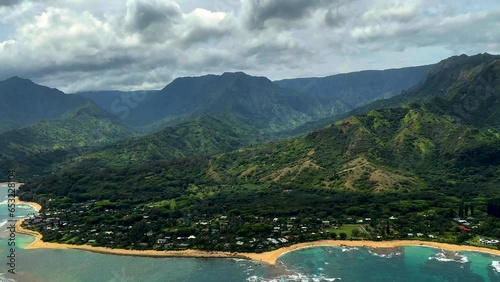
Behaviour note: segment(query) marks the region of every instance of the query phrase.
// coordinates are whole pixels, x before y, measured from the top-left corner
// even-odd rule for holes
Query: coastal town
[[[384,219],[348,217],[343,219],[295,216],[281,217],[244,216],[233,214],[222,214],[210,216],[203,214],[185,214],[175,218],[169,218],[161,215],[158,209],[151,207],[135,208],[132,213],[112,207],[111,203],[92,200],[84,203],[74,204],[67,208],[55,209],[45,208],[38,214],[30,217],[23,221],[22,228],[42,233],[45,242],[54,242],[77,245],[85,245],[136,250],[179,250],[194,249],[212,251],[237,252],[265,252],[299,243],[323,240],[370,240],[375,241],[398,240],[414,240],[473,245],[497,249],[499,244],[498,239],[479,236],[475,231],[480,230],[481,220],[472,217],[438,221],[425,214],[416,219],[392,216]],[[114,225],[105,223],[111,218],[122,218],[122,224]],[[100,216],[95,216],[97,210],[101,211]]]

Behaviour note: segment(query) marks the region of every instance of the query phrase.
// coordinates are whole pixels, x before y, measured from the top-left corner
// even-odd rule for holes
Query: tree
[[[339,235],[341,240],[345,240],[347,238],[347,234],[343,232],[342,231]]]
[[[351,234],[353,238],[354,237],[359,237],[360,235],[360,231],[357,229],[353,229]]]

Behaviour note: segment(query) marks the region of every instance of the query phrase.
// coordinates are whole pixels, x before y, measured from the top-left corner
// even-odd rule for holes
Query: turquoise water
[[[452,282],[467,281],[500,281],[500,262],[495,270],[494,265],[500,261],[500,257],[474,252],[462,252],[458,258],[448,259],[443,255],[441,250],[424,247],[406,247],[382,253],[376,253],[364,248],[323,247],[304,249],[288,253],[282,256],[275,267],[265,265],[250,261],[229,259],[203,259],[147,258],[106,255],[74,250],[16,250],[16,275],[7,275],[7,253],[6,238],[9,234],[3,225],[0,229],[1,246],[0,251],[0,281],[36,282],[109,281],[264,281],[422,281],[448,281]],[[7,218],[6,195],[8,190],[0,187],[0,224]],[[31,236],[17,235],[16,242],[21,245],[29,244],[32,240]],[[34,211],[28,206],[18,206],[16,216],[22,216]]]

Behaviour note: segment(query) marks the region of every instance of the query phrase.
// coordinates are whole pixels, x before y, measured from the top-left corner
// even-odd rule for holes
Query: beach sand
[[[19,200],[19,198],[17,197],[15,197],[15,204],[24,204],[29,205],[36,209],[38,213],[42,208],[43,207],[39,204],[35,202],[28,202]]]
[[[487,253],[500,256],[500,250],[491,249],[472,246],[457,245],[427,241],[409,240],[387,241],[368,241],[330,240],[322,240],[318,241],[301,243],[282,248],[272,251],[261,253],[243,253],[212,251],[191,250],[171,251],[138,250],[115,249],[103,247],[96,247],[88,245],[75,245],[43,242],[41,233],[23,228],[22,225],[25,219],[21,219],[16,224],[16,232],[36,237],[34,242],[24,248],[27,249],[71,249],[88,251],[107,254],[133,256],[152,257],[174,257],[197,258],[235,258],[252,260],[274,265],[280,256],[289,252],[305,248],[331,246],[362,247],[380,249],[396,248],[406,246],[425,246],[456,252],[470,251]],[[16,196],[16,203],[31,205],[39,211],[43,208],[37,203],[20,201]]]
[[[20,199],[16,196],[14,200],[15,200],[15,204],[24,204],[29,205],[36,209],[39,212],[42,208],[43,207],[39,204],[35,202],[29,202],[18,200]],[[23,185],[25,184],[23,183],[16,183],[16,187],[14,188],[18,189]],[[0,187],[5,187],[7,188],[8,183],[4,182],[5,183],[0,183]]]
[[[96,247],[88,245],[75,245],[44,242],[40,233],[23,228],[22,223],[24,219],[17,221],[16,230],[19,233],[30,235],[35,237],[35,241],[24,249],[71,249],[88,251],[107,254],[133,256],[152,257],[174,257],[197,258],[235,258],[252,260],[274,265],[280,256],[286,253],[297,250],[311,247],[334,246],[377,248],[386,249],[407,246],[424,246],[442,249],[448,251],[458,252],[469,251],[487,253],[500,256],[500,250],[496,250],[471,246],[465,246],[442,243],[412,240],[386,241],[359,241],[337,240],[324,240],[297,244],[272,251],[263,253],[244,253],[191,250],[172,251],[138,250],[115,249],[103,247]]]
[[[242,254],[253,260],[263,262],[274,265],[279,257],[286,253],[297,250],[306,248],[315,247],[338,246],[355,247],[362,247],[378,249],[379,248],[383,249],[403,247],[406,246],[414,246],[431,247],[455,252],[472,251],[492,254],[500,257],[500,250],[491,249],[472,246],[457,245],[427,241],[409,240],[387,241],[359,241],[337,240],[322,240],[313,242],[301,243],[286,247],[273,251],[259,254],[255,253],[246,253]]]

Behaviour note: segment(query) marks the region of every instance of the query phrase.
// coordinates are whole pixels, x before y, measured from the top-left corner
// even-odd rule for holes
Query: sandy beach
[[[231,258],[252,259],[241,254],[226,252],[222,252],[194,250],[171,251],[137,250],[115,249],[103,247],[96,247],[88,245],[75,245],[43,242],[42,237],[43,237],[40,233],[23,228],[22,225],[25,219],[21,219],[16,224],[16,231],[17,233],[30,235],[35,237],[35,240],[29,245],[24,248],[27,249],[74,249],[106,254],[131,256],[152,257],[174,257],[197,258]]]
[[[16,195],[15,200],[15,204],[24,204],[29,205],[33,207],[39,212],[42,208],[43,207],[39,204],[35,202],[28,202],[19,200],[19,199]],[[16,189],[19,189],[25,183],[16,183]],[[0,187],[4,187],[7,188],[8,183],[3,182],[5,183],[0,183]]]
[[[19,233],[30,235],[35,237],[35,241],[24,249],[71,249],[88,251],[107,254],[133,256],[154,257],[174,257],[197,258],[235,258],[252,260],[274,265],[280,256],[289,252],[301,249],[314,247],[331,246],[361,247],[386,249],[407,246],[426,246],[455,252],[470,251],[487,253],[500,256],[500,250],[496,250],[471,246],[465,246],[433,242],[412,240],[386,241],[360,241],[338,240],[326,240],[311,242],[301,243],[264,253],[245,253],[215,252],[196,250],[167,251],[114,249],[103,247],[96,247],[88,245],[76,245],[53,243],[43,242],[42,237],[40,233],[23,228],[22,223],[24,219],[17,221],[16,230]]]
[[[378,249],[386,249],[407,246],[424,246],[436,248],[454,252],[472,251],[486,253],[500,256],[500,250],[491,249],[472,246],[457,245],[427,241],[409,240],[385,241],[373,241],[327,240],[322,240],[318,241],[301,243],[278,249],[273,251],[261,253],[243,253],[195,250],[167,251],[114,249],[103,247],[96,247],[88,245],[75,245],[43,242],[41,233],[23,228],[22,225],[25,219],[22,219],[16,222],[16,232],[36,237],[35,240],[24,249],[74,249],[106,254],[149,257],[173,257],[196,258],[235,258],[252,260],[275,265],[279,257],[289,252],[301,249],[315,247],[337,246],[356,247],[362,247]],[[16,196],[16,203],[31,205],[39,211],[43,208],[39,203],[21,201]]]
[[[15,197],[15,204],[24,204],[29,205],[33,207],[39,212],[42,208],[43,207],[39,204],[35,202],[28,202],[19,200],[19,198],[17,197]]]
[[[455,245],[451,244],[442,243],[425,241],[411,240],[385,241],[360,241],[338,240],[320,240],[322,241],[309,242],[296,244],[291,246],[278,249],[274,251],[263,253],[248,253],[242,254],[251,259],[267,263],[273,265],[275,264],[279,257],[286,253],[297,250],[306,248],[315,247],[338,246],[355,247],[362,247],[378,249],[384,249],[408,246],[416,246],[431,247],[445,250],[455,252],[472,251],[492,254],[500,257],[500,250],[496,250],[472,246]]]

